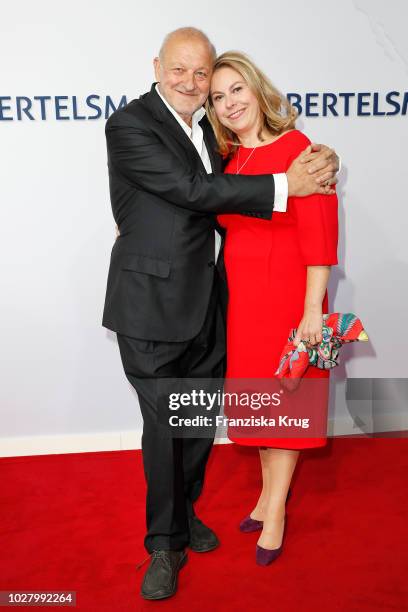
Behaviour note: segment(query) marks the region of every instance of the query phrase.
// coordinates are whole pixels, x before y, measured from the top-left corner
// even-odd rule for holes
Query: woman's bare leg
[[[267,462],[267,454],[269,449],[267,449],[260,447],[259,450],[262,472],[262,490],[257,502],[256,506],[250,514],[251,518],[256,520],[263,521],[269,497],[269,472]]]
[[[269,448],[266,452],[265,466],[268,473],[267,477],[268,483],[268,497],[264,513],[264,521],[263,530],[257,543],[262,547],[268,549],[279,548],[282,542],[284,524],[286,499],[292,477],[297,462],[299,451],[294,450]]]

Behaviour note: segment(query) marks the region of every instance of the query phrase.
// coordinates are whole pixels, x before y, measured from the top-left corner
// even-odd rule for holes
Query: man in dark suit
[[[162,599],[176,591],[178,571],[187,560],[185,547],[201,552],[213,550],[219,543],[216,534],[195,515],[193,504],[202,490],[206,462],[213,442],[214,429],[205,437],[175,437],[164,422],[170,393],[188,379],[221,380],[225,370],[225,308],[227,295],[222,256],[216,246],[215,213],[240,213],[270,219],[274,210],[286,210],[287,195],[307,195],[317,192],[327,193],[336,180],[337,156],[328,147],[316,146],[294,161],[286,176],[235,176],[222,174],[222,160],[216,151],[215,138],[202,107],[208,95],[215,50],[206,36],[195,28],[184,28],[167,35],[155,64],[156,81],[148,93],[114,113],[106,123],[111,202],[113,213],[120,234],[112,250],[103,320],[103,325],[116,332],[125,374],[137,392],[144,423],[142,442],[143,459],[147,488],[145,545],[152,558],[142,585],[142,596],[147,599]],[[308,174],[311,165],[316,172]]]

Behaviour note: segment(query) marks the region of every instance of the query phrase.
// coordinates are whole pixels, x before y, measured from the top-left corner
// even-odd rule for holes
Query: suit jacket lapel
[[[140,97],[144,103],[156,120],[163,124],[163,128],[168,130],[189,153],[191,155],[196,156],[198,162],[205,169],[200,156],[191,140],[158,95],[155,87],[157,83],[153,83],[150,92],[149,92]],[[220,173],[222,170],[222,160],[220,156],[216,151],[217,146],[214,134],[210,124],[206,116],[199,122],[203,130],[204,139],[210,159],[212,167],[214,173]]]
[[[222,158],[218,151],[218,147],[214,133],[210,123],[206,115],[199,122],[203,130],[205,144],[210,158],[212,168],[214,174],[221,173],[222,171]]]
[[[184,149],[188,151],[189,155],[198,157],[198,161],[202,166],[202,161],[194,145],[191,140],[179,124],[175,118],[163,102],[155,89],[156,83],[153,83],[152,87],[149,93],[145,94],[141,97],[146,106],[155,118],[157,120],[162,124],[163,129],[167,129],[176,139]]]

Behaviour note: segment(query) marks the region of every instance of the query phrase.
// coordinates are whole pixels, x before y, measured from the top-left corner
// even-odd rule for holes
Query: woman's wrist
[[[304,309],[304,313],[307,314],[322,314],[322,305],[321,303],[305,302]]]

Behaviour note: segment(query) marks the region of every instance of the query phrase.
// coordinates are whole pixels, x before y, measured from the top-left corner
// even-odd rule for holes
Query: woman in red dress
[[[291,328],[298,328],[295,345],[302,339],[311,345],[321,342],[322,314],[328,312],[327,285],[331,265],[337,264],[337,196],[333,195],[315,195],[304,198],[288,197],[287,213],[274,212],[271,221],[242,215],[218,215],[218,222],[227,230],[224,255],[229,293],[227,324],[227,379],[273,379]],[[229,158],[225,172],[237,174],[268,174],[285,173],[291,163],[310,142],[307,137],[295,128],[296,112],[248,57],[238,52],[226,52],[215,63],[207,112],[214,129],[221,153]],[[256,549],[257,563],[267,565],[281,553],[285,519],[285,505],[293,472],[301,449],[323,446],[326,442],[326,431],[317,437],[265,437],[265,427],[261,437],[246,436],[230,427],[227,434],[235,443],[259,447],[263,481],[263,487],[256,506],[240,525],[241,531],[262,530]],[[319,401],[313,400],[312,412],[327,424],[327,381],[322,383]],[[329,373],[310,366],[305,377],[327,378]]]

